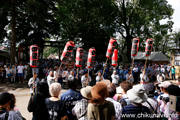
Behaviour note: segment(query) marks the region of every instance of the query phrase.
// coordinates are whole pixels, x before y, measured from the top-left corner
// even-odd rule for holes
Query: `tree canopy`
[[[179,44],[177,37],[179,33],[172,33],[172,27],[173,23],[171,19],[173,12],[172,6],[167,3],[167,0],[57,0],[59,1],[53,0],[50,1],[44,0],[39,1],[35,0],[2,0],[0,3],[0,40],[5,38],[9,40],[11,44],[12,64],[14,60],[16,44],[22,40],[27,54],[29,49],[28,47],[32,44],[37,44],[40,48],[40,53],[43,54],[43,46],[46,39],[55,38],[53,37],[59,38],[56,40],[62,40],[65,42],[69,40],[73,40],[77,44],[82,45],[83,49],[87,50],[91,47],[95,47],[97,51],[97,60],[105,60],[105,53],[107,49],[109,39],[112,37],[120,38],[118,47],[121,58],[126,57],[130,62],[131,56],[131,42],[132,38],[136,37],[140,37],[140,50],[143,51],[144,49],[145,40],[150,37],[154,39],[154,51],[160,51],[165,52],[170,47],[169,44],[173,44],[174,41]],[[160,24],[160,20],[166,19],[168,20],[166,24]]]
[[[162,25],[160,24],[160,20],[168,18],[170,20],[173,13],[173,11],[172,6],[168,4],[166,0],[116,0],[116,4],[118,9],[118,13],[117,17],[116,22],[115,21],[117,27],[116,31],[120,33],[121,35],[125,40],[127,57],[130,62],[131,58],[131,53],[130,55],[131,49],[131,40],[135,37],[139,37],[140,39],[141,44],[145,44],[144,43],[144,41],[148,38],[152,38],[154,39],[155,35],[159,33],[159,34],[163,35],[168,33],[168,29],[169,30],[171,31],[173,23],[172,21],[168,21],[167,24]],[[160,41],[163,39],[155,39],[155,40]]]
[[[61,26],[60,32],[62,39],[75,41],[76,43],[80,42],[83,43],[83,48],[87,50],[91,47],[95,47],[97,51],[97,55],[104,57],[106,55],[104,55],[106,51],[108,42],[110,38],[111,37],[112,37],[115,32],[115,27],[113,23],[114,23],[116,15],[115,6],[113,5],[111,0],[65,0],[67,1],[61,0],[58,5],[58,7],[57,18]]]

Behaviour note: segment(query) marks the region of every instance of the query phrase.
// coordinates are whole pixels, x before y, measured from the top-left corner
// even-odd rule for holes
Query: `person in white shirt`
[[[27,65],[25,63],[24,68],[24,80],[26,80],[27,74]]]
[[[17,68],[17,71],[19,79],[19,83],[21,83],[21,78],[23,81],[24,84],[23,74],[24,66],[22,66],[21,62],[20,64]]]
[[[161,82],[159,85],[160,88],[162,93],[165,93],[163,94],[159,96],[158,95],[157,101],[159,102],[160,108],[160,112],[164,113],[165,111],[166,104],[164,100],[162,98],[168,98],[169,96],[167,89],[171,84],[169,81],[163,81],[165,82]],[[161,96],[162,96],[163,97],[161,97]]]
[[[10,82],[12,71],[9,65],[6,69],[6,77],[8,80],[8,82]]]
[[[96,83],[101,82],[99,81],[103,80],[103,77],[101,76],[101,72],[100,70],[97,74],[99,75],[97,76],[96,77]]]
[[[163,65],[161,65],[161,68],[160,66],[159,70],[161,73],[165,73],[165,69]]]
[[[48,76],[47,77],[47,82],[49,87],[53,82],[54,84],[56,77],[54,76],[53,78],[53,71],[50,71]]]
[[[16,69],[14,65],[13,65],[11,70],[12,70],[11,78],[11,82],[15,82],[16,74]]]
[[[132,82],[134,82],[134,78],[132,74],[131,73],[131,69],[128,69],[128,73],[126,75],[126,81],[134,83]]]
[[[119,74],[118,76],[116,70],[114,70],[112,76],[111,74],[112,82],[113,83],[117,86],[118,86],[119,80]]]
[[[62,73],[62,75],[63,81],[64,79],[67,80],[68,79],[69,73],[66,67],[65,69]]]
[[[71,78],[72,79],[76,78],[74,76],[74,71],[70,71],[70,75],[68,77],[69,80]]]
[[[91,81],[91,77],[88,75],[88,71],[85,71],[85,74],[81,77],[81,81],[82,87],[84,87],[88,86]]]
[[[140,75],[140,79],[142,83],[145,82],[145,83],[149,81],[149,76],[148,78],[146,71],[145,73],[144,69],[142,69],[142,73]]]
[[[58,67],[56,65],[54,68],[54,73],[53,74],[55,78],[56,76],[55,82],[59,81],[58,80]]]
[[[162,73],[161,73],[157,75],[157,79],[158,83],[162,82],[166,79],[164,74]]]
[[[34,72],[34,76],[33,77],[29,79],[28,85],[30,88],[30,93],[32,97],[34,92],[35,94],[36,92],[37,83],[39,82],[39,78],[37,78],[37,73]]]
[[[138,82],[139,78],[139,71],[137,65],[135,65],[135,67],[133,69],[133,75],[135,82]]]
[[[167,66],[167,72],[168,78],[170,76],[171,66],[169,63]]]

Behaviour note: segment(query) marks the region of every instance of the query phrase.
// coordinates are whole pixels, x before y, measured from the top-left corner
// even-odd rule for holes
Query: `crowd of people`
[[[106,66],[104,72],[103,70],[105,63],[96,61],[95,67],[91,69],[87,68],[85,62],[81,68],[77,68],[75,65],[73,60],[71,58],[69,61],[65,66],[64,64],[60,67],[59,67],[61,63],[57,60],[47,59],[43,59],[39,61],[38,66],[38,67],[33,69],[37,73],[38,77],[46,79],[54,79],[62,84],[63,80],[67,80],[68,76],[69,76],[71,71],[75,73],[71,73],[79,79],[84,75],[85,71],[89,71],[89,76],[91,77],[97,75],[96,80],[97,81],[91,81],[94,83],[100,80],[101,79],[102,81],[102,78],[97,77],[103,75],[103,79],[107,79],[112,80],[114,84],[118,85],[122,81],[126,80],[137,83],[137,82],[141,81],[144,76],[145,80],[150,81],[154,80],[155,81],[164,80],[171,77],[172,80],[175,80],[175,73],[176,69],[175,67],[170,65],[171,64],[148,64],[144,74],[144,64],[140,63],[136,63],[132,69],[130,64],[120,64],[119,66],[115,67],[111,66],[110,63]],[[30,66],[26,63],[20,64],[15,63],[15,65],[6,64],[1,62],[0,65],[0,83],[7,82],[14,82],[16,81],[20,83],[22,82],[31,76],[32,76],[33,70]],[[78,71],[78,76],[77,74]]]
[[[45,60],[39,64],[38,68],[31,70],[29,66],[26,68],[21,64],[16,66],[19,79],[19,82],[24,82],[23,75],[25,70],[29,71],[33,77],[29,79],[28,84],[30,88],[30,92],[31,96],[28,105],[28,111],[33,113],[33,120],[56,120],[60,119],[67,120],[116,120],[130,119],[132,120],[141,119],[154,119],[161,120],[167,119],[172,120],[176,120],[180,119],[180,98],[178,98],[180,95],[180,77],[175,78],[175,67],[173,66],[162,64],[164,65],[149,64],[144,69],[144,64],[136,63],[132,69],[131,65],[125,64],[126,65],[121,64],[117,67],[113,67],[109,64],[102,63],[104,62],[96,63],[95,68],[89,69],[84,66],[80,68],[76,68],[72,59],[67,65],[61,65],[56,61],[54,62]],[[10,105],[14,99],[10,93],[4,92],[0,94],[0,118],[12,120],[11,118],[19,120],[24,119],[20,113],[15,107],[15,101],[13,108]],[[176,103],[170,103],[171,96],[177,96]],[[10,82],[7,71],[11,69],[8,65],[6,69],[6,81]],[[165,79],[171,77],[176,81],[175,85]],[[63,88],[67,88],[67,91],[61,93]],[[174,104],[176,110],[171,109]],[[40,74],[43,79],[39,79]]]
[[[28,72],[30,68],[28,64],[24,64],[20,63],[19,66],[16,62],[16,64],[11,66],[12,65],[8,64],[1,63],[0,66],[0,83],[7,83],[14,82],[18,81],[19,83],[23,82],[24,84],[24,80],[28,80],[27,79]]]

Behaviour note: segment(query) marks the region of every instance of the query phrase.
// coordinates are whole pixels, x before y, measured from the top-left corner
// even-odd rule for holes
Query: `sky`
[[[173,17],[172,20],[174,23],[173,27],[173,31],[177,31],[180,30],[180,0],[167,0],[170,5],[172,5],[172,7],[174,10],[173,16],[171,17]],[[163,23],[167,21],[163,20],[161,22]]]

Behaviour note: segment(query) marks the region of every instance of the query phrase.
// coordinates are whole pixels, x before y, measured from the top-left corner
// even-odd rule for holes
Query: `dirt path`
[[[10,93],[13,93],[15,95],[16,99],[16,106],[19,110],[24,118],[26,118],[26,120],[31,120],[32,118],[32,113],[29,113],[27,109],[28,103],[30,96],[30,92],[29,88],[27,84],[28,84],[26,81],[25,83],[21,84],[23,83],[12,83],[4,84],[0,84],[0,92],[7,91]],[[62,90],[61,93],[62,93],[67,90]]]
[[[24,118],[26,118],[26,120],[31,120],[32,118],[32,113],[29,113],[27,109],[28,102],[30,97],[29,86],[28,88],[27,82],[23,83],[12,83],[4,84],[0,84],[0,92],[7,91],[10,93],[13,93],[15,95],[16,99],[16,106],[19,110]]]

